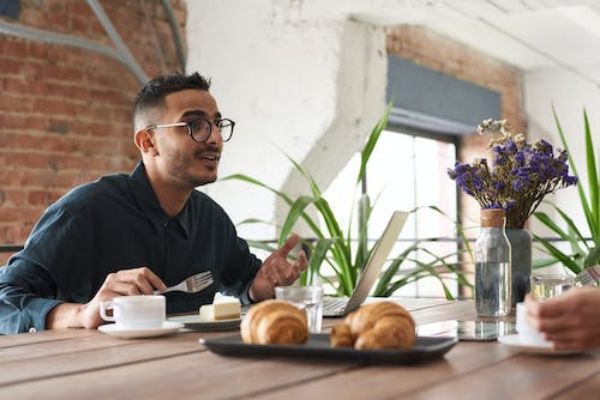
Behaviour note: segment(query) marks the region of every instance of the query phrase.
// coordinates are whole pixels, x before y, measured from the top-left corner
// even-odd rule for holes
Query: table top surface
[[[589,352],[572,356],[544,356],[521,353],[497,342],[460,342],[443,358],[421,364],[402,366],[393,365],[381,366],[340,362],[270,358],[266,359],[225,357],[212,353],[197,341],[201,338],[216,338],[233,332],[184,332],[161,338],[125,340],[105,335],[95,330],[72,329],[15,335],[0,337],[0,392],[2,398],[132,398],[289,399],[307,399],[460,398],[494,399],[519,398],[598,398],[600,394],[600,352]],[[439,321],[476,319],[472,301],[448,301],[436,299],[394,298],[411,311],[418,325]],[[338,323],[341,319],[325,319],[324,324],[326,328]]]

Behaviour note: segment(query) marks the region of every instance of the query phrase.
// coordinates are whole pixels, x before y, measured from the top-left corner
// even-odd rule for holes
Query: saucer
[[[520,343],[518,334],[512,334],[508,335],[500,336],[497,340],[501,343],[508,346],[526,353],[545,355],[569,355],[578,354],[583,351],[577,350],[557,350],[552,348],[552,345],[528,345]]]
[[[187,329],[202,331],[220,331],[231,330],[239,328],[241,322],[240,318],[220,320],[205,320],[201,319],[199,314],[192,314],[190,315],[185,315],[170,317],[169,316],[168,321],[180,323]]]
[[[162,327],[154,328],[147,328],[129,329],[117,328],[116,324],[107,324],[99,326],[98,330],[108,335],[109,335],[125,339],[146,338],[163,336],[175,332],[183,327],[183,324],[170,321],[164,321]]]

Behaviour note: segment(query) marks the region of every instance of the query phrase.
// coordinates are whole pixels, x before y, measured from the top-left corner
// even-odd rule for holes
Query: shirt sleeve
[[[79,240],[84,233],[78,223],[76,218],[63,208],[53,206],[48,209],[34,228],[23,250],[13,256],[5,267],[0,270],[0,333],[9,334],[46,329],[46,317],[49,311],[69,298],[69,294],[74,290],[72,277],[69,273],[70,266],[77,262],[80,254],[86,250],[81,248]]]
[[[238,297],[243,305],[247,305],[252,303],[248,293],[250,287],[262,263],[262,261],[250,252],[247,242],[238,236],[234,226],[229,220],[229,248],[228,250],[231,256],[226,266],[222,271],[221,280],[221,292]]]

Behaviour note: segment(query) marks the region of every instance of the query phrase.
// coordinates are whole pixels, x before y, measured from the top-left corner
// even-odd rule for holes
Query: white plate
[[[163,326],[158,328],[136,329],[127,329],[117,328],[116,324],[107,324],[99,326],[97,330],[109,335],[125,339],[146,338],[163,336],[175,332],[183,327],[183,324],[169,321],[164,321]]]
[[[556,350],[551,347],[551,345],[528,345],[520,343],[518,334],[512,334],[510,335],[500,336],[497,341],[508,346],[519,350],[523,352],[536,354],[547,355],[569,355],[581,353],[581,351],[577,350]]]
[[[231,330],[236,329],[240,326],[241,320],[240,318],[214,321],[208,321],[201,319],[199,314],[191,314],[193,315],[188,315],[169,317],[168,321],[176,322],[183,324],[185,328],[200,331],[214,331]]]

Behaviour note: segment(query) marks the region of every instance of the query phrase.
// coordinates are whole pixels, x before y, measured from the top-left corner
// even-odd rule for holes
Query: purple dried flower
[[[546,194],[553,192],[557,189],[577,184],[577,177],[569,175],[568,154],[563,150],[558,150],[558,155],[555,157],[552,145],[542,139],[533,145],[527,143],[523,134],[513,134],[506,121],[484,121],[479,132],[501,133],[501,137],[493,137],[490,142],[492,153],[492,168],[489,167],[486,158],[476,160],[473,165],[457,163],[453,169],[447,169],[451,179],[455,179],[458,187],[464,192],[475,198],[482,208],[504,208],[507,212],[507,228],[521,228],[543,199]],[[493,127],[503,127],[499,131]]]

